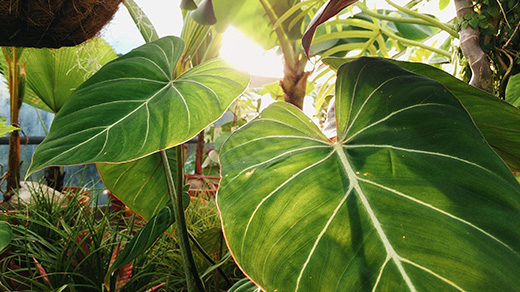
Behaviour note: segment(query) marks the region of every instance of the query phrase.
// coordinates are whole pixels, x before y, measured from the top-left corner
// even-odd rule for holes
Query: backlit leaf
[[[46,139],[36,149],[29,173],[53,165],[67,165],[97,162],[127,162],[182,143],[193,137],[208,125],[219,118],[235,98],[245,90],[249,80],[248,75],[236,70],[219,58],[198,65],[176,78],[175,69],[184,47],[183,41],[175,37],[165,37],[148,43],[113,61],[105,66],[77,89],[56,116]]]
[[[486,142],[462,105],[442,84],[380,59],[362,58],[339,67],[336,87],[336,110],[338,141],[332,142],[300,111],[293,106],[282,103],[272,104],[255,119],[234,133],[224,145],[221,152],[222,178],[217,200],[228,245],[237,263],[248,276],[266,291],[516,291],[520,289],[518,274],[520,264],[520,186],[508,168]]]
[[[426,76],[439,82],[445,86],[451,93],[455,95],[464,106],[487,141],[492,147],[508,165],[513,170],[520,171],[520,147],[518,147],[520,140],[520,110],[508,103],[488,93],[473,87],[461,81],[449,74],[439,69],[425,64],[409,62],[395,61],[391,61],[396,64],[415,73]],[[337,58],[329,58],[323,61],[335,69],[349,60]]]

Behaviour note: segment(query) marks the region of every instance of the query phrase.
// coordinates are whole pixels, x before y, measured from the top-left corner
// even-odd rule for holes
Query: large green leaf
[[[160,155],[157,153],[153,154],[137,160],[119,164],[97,163],[97,168],[105,186],[119,199],[133,211],[148,220],[155,214],[164,207],[169,200],[168,189]],[[165,150],[171,167],[172,177],[176,178],[176,152],[175,148]]]
[[[13,234],[9,224],[5,221],[0,221],[0,252],[8,245],[12,238]]]
[[[249,277],[267,291],[519,291],[520,248],[520,186],[508,168],[488,145],[459,101],[439,83],[408,71],[385,60],[363,58],[342,66],[338,73],[336,88],[336,109],[338,142],[330,142],[307,117],[293,106],[282,103],[272,104],[254,120],[233,134],[224,145],[221,152],[222,178],[217,200],[228,245],[236,261]]]
[[[96,38],[85,43],[75,47],[65,47],[58,49],[26,49],[23,54],[27,79],[27,85],[42,102],[54,113],[58,112],[74,90],[104,65],[118,56],[110,45],[100,38]],[[31,94],[25,96],[23,101],[34,104],[30,98]]]
[[[188,140],[222,115],[229,105],[246,87],[249,80],[248,75],[236,70],[220,59],[211,60],[193,68],[178,77],[175,76],[175,69],[184,47],[183,41],[175,37],[165,37],[140,47],[106,65],[77,89],[56,116],[48,136],[36,150],[29,173],[48,166],[79,164],[95,162],[127,162],[182,143]]]
[[[391,61],[396,64],[415,73],[426,76],[439,82],[447,88],[450,92],[456,96],[470,114],[479,129],[488,142],[492,147],[508,165],[513,170],[520,171],[520,133],[520,110],[508,103],[488,93],[473,87],[461,81],[449,74],[439,69],[425,64],[399,61]],[[335,69],[349,60],[338,58],[328,58],[323,61]]]

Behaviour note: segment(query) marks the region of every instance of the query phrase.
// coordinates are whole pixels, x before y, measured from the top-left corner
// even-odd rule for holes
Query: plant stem
[[[427,22],[432,26],[438,27],[439,28],[447,32],[451,35],[456,38],[458,38],[458,34],[457,33],[454,29],[447,25],[438,21],[427,15],[419,13],[410,9],[398,5],[389,0],[386,0],[387,3],[397,9],[397,10],[407,14],[423,20]]]
[[[427,50],[440,54],[447,57],[447,58],[451,60],[451,56],[452,57],[450,53],[441,49],[430,46],[427,45],[420,42],[414,41],[398,36],[394,33],[388,29],[384,28],[381,28],[381,31],[389,37],[397,40],[403,43],[408,45],[420,47]]]
[[[10,115],[11,125],[18,127],[18,119],[21,103],[21,97],[18,92],[19,88],[19,83],[20,73],[18,49],[14,47],[10,48],[12,55],[11,57],[9,53],[9,49],[3,47],[3,51],[8,65],[8,77],[10,97]],[[20,142],[19,131],[17,130],[10,133],[9,140],[8,168],[6,180],[6,191],[3,197],[5,202],[8,202],[12,196],[14,191],[18,190],[20,178]]]
[[[213,265],[217,264],[216,263],[211,257],[203,248],[202,246],[191,233],[188,232],[189,237],[192,242],[206,259]],[[233,283],[220,267],[216,267],[217,270],[221,275],[227,283],[227,284],[231,286],[234,284]]]
[[[203,285],[198,273],[191,250],[185,219],[182,199],[183,179],[183,152],[182,145],[176,146],[177,154],[177,188],[175,185],[171,170],[165,150],[161,150],[160,154],[168,188],[168,193],[173,206],[175,219],[176,219],[177,231],[181,253],[183,259],[186,278],[187,288],[187,292],[204,291]]]
[[[285,61],[288,66],[292,67],[296,66],[297,58],[294,48],[291,44],[287,37],[287,33],[284,31],[282,25],[276,27],[275,32],[284,56]],[[276,24],[278,19],[274,12],[268,3],[264,0],[260,0],[260,2],[263,7],[273,26]]]

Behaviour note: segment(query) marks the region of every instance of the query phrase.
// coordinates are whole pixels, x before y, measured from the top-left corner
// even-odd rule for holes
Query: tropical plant
[[[183,169],[183,149],[179,145],[172,151],[163,151],[188,140],[221,116],[228,106],[246,87],[249,76],[235,70],[219,59],[210,60],[185,71],[183,61],[184,41],[175,37],[165,37],[146,44],[107,64],[77,89],[56,116],[46,139],[37,149],[29,173],[46,166],[98,162],[113,163],[97,165],[105,182],[112,181],[113,185],[108,184],[108,188],[121,187],[130,190],[121,193],[137,206],[142,201],[153,208],[151,213],[144,215],[149,218],[163,208],[166,213],[166,228],[176,220],[183,258],[189,266],[191,255],[182,209],[183,203],[182,195],[185,191]],[[186,272],[188,276],[187,285],[191,291],[195,282],[201,290],[201,285],[192,263]],[[127,174],[134,171],[143,179],[121,180],[121,174]],[[170,163],[178,165],[171,172]],[[157,183],[148,184],[154,179]],[[157,199],[151,198],[152,193]]]
[[[509,134],[518,130],[519,111],[497,99],[493,101],[458,84],[440,74],[437,82],[380,59],[363,58],[339,67],[336,86],[337,142],[329,140],[293,105],[274,103],[252,121],[230,136],[221,149],[222,179],[218,197],[218,203],[228,244],[235,260],[252,280],[266,290],[334,291],[354,289],[421,290],[446,289],[465,290],[502,288],[505,292],[519,289],[515,274],[519,261],[520,187],[508,168],[488,145],[492,145],[512,169],[518,168],[518,140]],[[57,115],[47,138],[37,149],[29,173],[48,166],[96,162],[105,184],[133,209],[150,221],[126,246],[109,270],[124,266],[149,247],[174,221],[188,291],[204,290],[191,249],[184,213],[187,203],[184,173],[184,143],[219,118],[231,103],[247,87],[247,77],[207,52],[214,44],[202,45],[206,39],[219,41],[209,25],[193,22],[209,12],[214,4],[217,20],[223,6],[205,1],[182,1],[187,7],[199,4],[196,11],[184,11],[185,23],[182,38],[166,37],[158,39],[151,26],[138,10],[133,10],[148,43],[109,63],[76,90]],[[292,18],[304,5],[293,9],[285,2],[262,1],[251,6],[244,2],[229,7],[241,19],[250,19],[259,8],[268,16],[267,28],[277,33],[262,35],[268,40],[281,41],[286,60],[300,70],[306,62],[291,30],[300,38],[304,15]],[[377,35],[365,46],[383,49],[386,39]],[[235,289],[258,290],[244,279]],[[497,106],[492,112],[482,112],[482,105]],[[495,117],[508,116],[505,124]],[[425,21],[413,20],[413,24],[426,25]],[[301,76],[290,81],[301,85]],[[252,21],[255,28],[265,28]]]
[[[310,291],[385,290],[392,291],[449,290],[472,291],[493,290],[510,291],[519,289],[517,273],[520,261],[520,233],[517,227],[520,222],[520,186],[509,169],[489,146],[458,99],[440,83],[403,69],[399,66],[380,59],[362,58],[339,67],[336,89],[337,141],[331,141],[295,107],[281,103],[272,104],[257,118],[233,134],[224,144],[221,152],[222,180],[218,195],[218,204],[228,245],[237,263],[254,282],[267,291]]]

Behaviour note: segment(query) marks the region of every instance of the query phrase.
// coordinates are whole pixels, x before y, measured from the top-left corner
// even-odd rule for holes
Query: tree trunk
[[[469,64],[472,73],[472,77],[470,81],[470,85],[483,90],[490,92],[492,89],[493,78],[489,60],[481,48],[479,42],[480,33],[478,28],[473,28],[470,24],[461,26],[460,33],[460,45],[463,54]],[[457,13],[457,17],[460,23],[464,23],[464,16],[469,13],[474,14],[473,3],[471,0],[454,0]]]
[[[6,191],[3,195],[4,202],[9,202],[15,191],[17,191],[19,187],[20,175],[20,144],[19,131],[17,130],[10,133],[9,140],[8,168],[6,178],[6,185],[7,183]],[[16,125],[16,122],[11,124]]]
[[[20,81],[24,75],[24,69],[19,66],[19,53],[18,49],[13,47],[11,50],[12,56],[9,56],[8,50],[4,48],[4,53],[8,66],[8,77],[10,97],[10,115],[11,125],[19,127],[19,123],[18,119],[22,102],[23,89],[20,88]],[[19,189],[20,175],[20,142],[19,131],[16,130],[10,133],[9,140],[8,168],[6,178],[6,190],[3,196],[4,202],[9,202],[14,193]]]
[[[304,71],[307,60],[306,58],[301,58],[292,68],[286,60],[284,67],[284,76],[280,84],[283,90],[284,94],[284,99],[285,101],[294,105],[303,110],[303,104],[306,91],[307,80],[310,73]]]
[[[64,185],[64,181],[65,173],[63,167],[59,166],[52,166],[45,169],[45,179],[47,186],[51,187],[58,191],[62,192]]]

